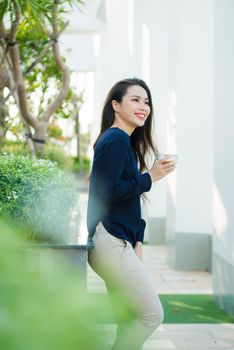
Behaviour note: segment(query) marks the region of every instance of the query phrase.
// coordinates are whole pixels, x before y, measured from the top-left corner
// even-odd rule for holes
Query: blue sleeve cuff
[[[136,234],[136,241],[139,241],[143,243],[144,239],[144,234],[146,223],[142,218],[141,221],[141,226],[139,230]]]
[[[149,173],[147,171],[146,173],[139,175],[140,191],[140,193],[148,192],[151,189],[152,183],[151,177]]]

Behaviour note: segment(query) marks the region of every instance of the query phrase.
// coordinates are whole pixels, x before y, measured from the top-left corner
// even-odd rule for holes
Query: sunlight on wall
[[[166,130],[166,149],[167,153],[170,153],[177,154],[176,132],[176,109],[177,105],[176,94],[174,88],[169,91],[168,111],[168,116]]]
[[[143,66],[143,78],[147,83],[149,85],[151,84],[150,73],[150,59],[151,55],[150,48],[151,43],[150,32],[146,23],[144,22],[143,21],[142,28],[142,38],[143,46],[142,44]]]
[[[174,89],[171,89],[169,93],[168,110],[168,115],[166,129],[166,153],[171,154],[177,154],[176,132],[176,109],[177,103],[176,98],[176,94]],[[170,174],[167,178],[168,189],[171,201],[174,206],[176,205],[176,170],[174,173]],[[180,159],[178,159],[178,164],[180,161]]]
[[[223,241],[228,225],[228,219],[226,209],[223,202],[217,187],[216,184],[213,184],[213,216],[215,232],[220,239],[221,237]]]
[[[173,205],[175,206],[176,204],[176,173],[172,173],[174,174],[170,174],[167,179],[168,189],[170,197],[171,200]]]
[[[133,24],[134,6],[134,1],[132,0],[128,0],[128,41],[129,55],[132,56],[133,52]]]
[[[100,35],[98,34],[94,34],[93,37],[94,53],[96,60],[100,55]]]

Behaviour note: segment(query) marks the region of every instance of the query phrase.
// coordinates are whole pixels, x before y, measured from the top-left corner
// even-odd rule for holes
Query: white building
[[[179,157],[176,173],[169,176],[167,180],[156,183],[149,196],[151,202],[144,211],[148,224],[148,242],[159,244],[166,243],[168,247],[168,263],[176,269],[189,270],[212,270],[214,283],[214,298],[225,310],[234,315],[234,173],[234,91],[233,87],[234,77],[234,0],[108,0],[104,1],[87,0],[82,13],[74,12],[71,16],[70,26],[63,36],[64,46],[72,48],[67,59],[73,70],[87,72],[88,86],[92,85],[91,93],[87,97],[87,104],[93,107],[85,113],[92,113],[92,137],[96,138],[99,128],[101,106],[108,91],[115,82],[123,78],[136,76],[145,79],[152,91],[155,108],[156,138],[160,152],[178,153]]]

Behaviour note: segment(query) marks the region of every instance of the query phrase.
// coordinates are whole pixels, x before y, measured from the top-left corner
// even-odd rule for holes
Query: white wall
[[[229,0],[225,0],[221,2],[216,0],[216,14],[215,29],[216,33],[215,48],[215,119],[215,170],[214,185],[215,189],[214,198],[214,220],[215,226],[214,247],[214,252],[218,254],[224,259],[234,265],[234,185],[233,183],[234,175],[234,107],[233,103],[234,97],[234,90],[233,86],[234,78],[234,43],[233,39],[234,27],[234,2]]]
[[[96,36],[100,29],[101,21],[97,16],[99,4],[99,2],[95,0],[86,0],[79,10],[75,7],[72,8],[68,7],[67,19],[69,20],[69,24],[65,31],[59,39],[61,50],[71,70],[76,71],[88,72],[96,70],[96,63],[95,40]]]
[[[213,0],[189,0],[180,0],[177,2],[176,25],[176,44],[175,53],[173,56],[176,62],[176,92],[177,108],[176,112],[177,126],[177,137],[178,153],[180,158],[177,173],[177,191],[178,195],[176,201],[176,231],[183,232],[212,233],[212,200],[213,154],[213,127],[214,105],[214,34],[213,30],[214,20]]]
[[[231,0],[215,0],[215,49],[214,53],[215,59],[215,131],[214,136],[215,148],[214,152],[215,156],[214,168],[213,195],[214,232],[213,243],[213,282],[214,298],[217,303],[232,316],[234,316],[234,226],[234,188],[233,184],[234,172],[234,141],[233,137],[234,133],[234,105],[233,107],[234,93],[233,85],[234,79],[234,43],[233,39],[234,27],[234,2]]]
[[[174,108],[168,120],[167,138],[176,144],[179,160],[176,172],[169,178],[167,212],[167,235],[169,246],[168,261],[174,267],[180,269],[209,269],[211,264],[211,235],[213,230],[212,215],[213,152],[214,80],[214,5],[213,0],[204,1],[200,0],[178,0],[173,3],[175,9],[171,12],[170,49],[170,88],[174,102]]]

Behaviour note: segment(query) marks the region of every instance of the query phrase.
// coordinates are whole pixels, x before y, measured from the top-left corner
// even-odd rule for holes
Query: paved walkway
[[[214,350],[219,349],[230,350],[234,350],[234,324],[163,324],[158,328],[144,344],[143,350],[175,350],[173,349],[182,350]],[[110,349],[115,337],[115,333],[116,325],[103,325],[101,326],[97,326],[98,331],[103,333],[106,345],[104,350],[108,350]]]
[[[146,350],[170,350],[174,349],[181,350],[213,350],[217,349],[234,350],[234,324],[162,324],[152,335],[146,342],[143,349]],[[155,286],[155,291],[160,294],[207,294],[212,293],[212,274],[204,271],[175,271],[168,266],[166,260],[166,246],[155,246],[143,245],[143,261],[151,275]],[[105,293],[106,291],[103,281],[88,267],[88,292]],[[107,346],[104,350],[109,350],[114,339],[116,326],[113,324],[99,325],[96,326],[103,335]],[[80,228],[79,232],[85,232],[85,216],[87,205],[87,194],[84,192],[79,195],[80,211]]]

